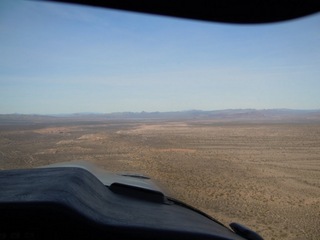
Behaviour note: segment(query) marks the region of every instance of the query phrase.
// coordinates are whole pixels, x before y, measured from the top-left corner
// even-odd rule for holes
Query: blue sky
[[[237,108],[255,108],[260,109],[273,108],[320,109],[320,14],[297,20],[274,24],[260,25],[235,25],[212,23],[130,13],[96,8],[29,1],[1,0],[0,8],[0,113],[30,113],[45,114],[87,112],[156,111],[174,111],[196,109],[209,110]]]

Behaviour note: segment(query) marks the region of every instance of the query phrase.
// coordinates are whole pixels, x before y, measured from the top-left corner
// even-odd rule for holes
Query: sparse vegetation
[[[78,160],[88,160],[112,172],[135,172],[149,175],[172,195],[202,210],[226,224],[234,221],[242,223],[257,231],[267,239],[317,239],[320,234],[319,226],[320,218],[320,124],[291,124],[261,123],[257,124],[239,123],[224,123],[205,121],[161,121],[157,122],[145,121],[101,121],[91,122],[70,122],[26,124],[0,126],[0,169],[30,168],[53,163]]]

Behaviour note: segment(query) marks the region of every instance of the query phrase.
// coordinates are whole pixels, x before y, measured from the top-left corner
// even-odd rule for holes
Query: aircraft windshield
[[[81,160],[86,160],[112,172],[135,172],[149,176],[162,184],[170,194],[204,211],[225,223],[237,221],[252,227],[268,239],[315,239],[319,236],[320,188],[320,93],[320,14],[280,23],[252,25],[237,25],[186,20],[88,7],[32,1],[19,1],[1,0],[0,7],[0,169],[37,167],[54,163]]]

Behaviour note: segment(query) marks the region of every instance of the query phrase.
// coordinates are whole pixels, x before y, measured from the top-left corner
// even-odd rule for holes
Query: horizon
[[[239,109],[233,108],[235,109],[215,109],[209,110],[193,109],[189,110],[173,111],[134,111],[112,112],[80,112],[58,113],[45,113],[41,114],[37,113],[26,113],[28,114],[15,112],[13,113],[0,113],[0,115],[23,115],[44,116],[61,116],[66,115],[64,116],[73,115],[106,115],[111,114],[109,115],[116,114],[152,114],[157,113],[161,114],[172,113],[178,113],[199,112],[224,112],[229,111],[233,112],[240,111],[255,111],[259,112],[264,111],[275,111],[286,112],[290,111],[303,112],[320,112],[320,109],[297,109],[279,108],[263,109],[243,108]]]
[[[187,111],[184,109],[201,109],[205,111],[232,109],[294,109],[305,110],[320,109],[320,35],[319,31],[320,13],[294,20],[269,24],[247,25],[213,23],[87,7],[44,2],[2,0],[0,4],[0,51],[2,55],[0,62],[0,114],[36,114],[43,115],[66,114],[89,112],[107,113],[128,112],[166,112]]]

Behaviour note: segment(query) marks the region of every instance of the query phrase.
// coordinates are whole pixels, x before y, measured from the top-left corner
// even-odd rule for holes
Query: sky
[[[213,23],[157,16],[73,5],[16,0],[0,0],[0,114],[18,113],[27,114],[51,114],[93,112],[105,113],[130,111],[134,112],[147,111],[179,111],[195,109],[202,110],[236,109],[245,108],[265,109],[278,108],[303,109],[320,109],[320,14],[314,15],[296,20],[270,24],[248,25]]]

